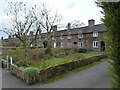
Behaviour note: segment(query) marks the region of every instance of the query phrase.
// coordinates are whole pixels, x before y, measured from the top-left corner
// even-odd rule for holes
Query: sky
[[[62,23],[67,25],[67,23],[72,21],[75,20],[80,20],[80,21],[85,23],[85,27],[86,26],[88,25],[88,21],[89,19],[93,19],[95,20],[95,24],[100,24],[101,22],[101,20],[100,20],[102,16],[101,12],[100,14],[101,8],[97,7],[96,3],[95,5],[95,0],[7,0],[9,2],[20,1],[25,3],[29,6],[30,5],[32,6],[37,4],[38,5],[41,3],[39,2],[44,2],[48,4],[49,4],[49,5],[51,8],[56,10],[57,9],[62,16],[63,17],[62,22]],[[0,0],[0,27],[6,27],[10,26],[10,24],[9,20],[4,11],[5,10],[9,8],[9,6],[6,1],[6,0]],[[0,33],[0,37],[2,37],[6,38],[8,36],[6,35],[1,32]]]

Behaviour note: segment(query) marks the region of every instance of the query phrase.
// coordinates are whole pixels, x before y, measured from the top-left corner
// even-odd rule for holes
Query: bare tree
[[[9,6],[10,6],[10,10],[7,12],[6,13],[9,18],[11,22],[11,26],[13,27],[9,28],[3,28],[0,30],[8,34],[9,35],[15,35],[22,43],[24,47],[30,46],[35,40],[39,31],[40,31],[40,26],[37,20],[37,18],[35,14],[35,10],[36,6],[32,7],[28,9],[27,10],[26,4],[25,4],[22,2],[8,2]],[[35,34],[33,38],[32,36],[32,39],[29,43],[27,40],[28,37],[27,37],[30,31],[34,31]]]
[[[77,28],[82,26],[85,25],[84,23],[79,21],[80,20],[74,20],[72,21],[71,22],[71,28]]]
[[[57,13],[59,12],[56,10],[55,11],[49,8],[47,4],[43,3],[42,6],[38,11],[39,15],[38,14],[39,22],[39,23],[42,28],[42,30],[43,30],[47,33],[48,45],[49,47],[51,44],[51,37],[53,31],[54,33],[54,29],[53,29],[56,24],[57,26],[58,22],[59,24],[62,19],[61,15]]]

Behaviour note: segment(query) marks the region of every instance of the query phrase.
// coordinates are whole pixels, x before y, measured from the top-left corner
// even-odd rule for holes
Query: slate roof
[[[106,30],[105,26],[102,24],[97,24],[99,25],[95,25],[91,27],[89,26],[82,27],[78,28],[74,28],[69,30],[71,33],[71,35],[79,34],[79,33],[81,30],[83,34],[90,33],[91,33],[95,30],[98,32],[105,32]],[[54,36],[61,36],[61,34],[66,35],[68,35],[68,29],[64,29],[66,30],[55,31],[54,34]]]

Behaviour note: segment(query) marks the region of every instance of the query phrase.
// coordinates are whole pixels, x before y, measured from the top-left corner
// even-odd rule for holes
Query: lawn
[[[68,57],[60,58],[53,58],[49,59],[36,62],[32,62],[34,63],[30,66],[32,66],[42,69],[53,66],[66,63],[69,62],[79,60],[83,58],[88,58],[89,57],[98,55],[98,53],[96,52],[90,52],[86,53],[80,53],[81,56],[82,54],[82,58],[80,55],[80,58],[77,57],[79,56],[75,57],[70,56],[72,57],[70,57],[66,56]]]

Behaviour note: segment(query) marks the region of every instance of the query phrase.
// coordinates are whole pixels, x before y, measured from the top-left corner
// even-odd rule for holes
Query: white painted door
[[[56,48],[56,43],[54,43],[54,48]]]

